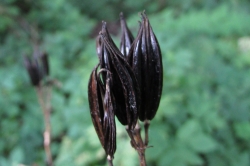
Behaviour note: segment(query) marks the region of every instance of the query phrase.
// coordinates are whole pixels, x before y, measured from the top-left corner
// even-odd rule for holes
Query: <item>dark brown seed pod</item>
[[[27,71],[29,75],[31,82],[33,86],[38,86],[42,78],[39,71],[38,63],[36,63],[33,61],[32,60],[32,59],[26,56],[24,56],[24,64]]]
[[[105,151],[107,156],[109,156],[113,158],[116,148],[116,129],[114,116],[115,108],[115,104],[113,95],[110,89],[111,83],[111,75],[109,74],[105,75],[107,76],[105,81],[106,86],[104,86],[104,84],[100,78],[99,73],[97,76],[97,71],[98,65],[97,65],[92,72],[90,78],[88,88],[88,93],[89,103],[92,121],[99,139]]]
[[[92,121],[99,139],[103,148],[105,143],[104,140],[105,140],[102,125],[102,118],[104,113],[103,109],[101,92],[98,86],[97,75],[97,71],[98,65],[97,65],[92,72],[89,80],[88,89],[88,98],[89,102],[90,110]]]
[[[141,95],[141,103],[143,103],[140,108],[139,114],[139,118],[141,121],[148,120],[152,120],[154,117],[158,108],[161,96],[162,91],[163,73],[162,60],[160,48],[159,44],[155,36],[146,14],[143,11],[142,16],[142,22],[137,36],[131,48],[129,57],[129,61],[132,67],[136,74],[136,76],[140,85]]]
[[[113,95],[111,92],[111,81],[112,81],[110,72],[109,74],[108,72],[107,74],[105,93],[103,99],[104,114],[103,121],[103,129],[105,140],[105,142],[104,147],[107,154],[107,155],[111,155],[112,159],[116,149],[116,134],[115,117],[115,113],[114,113],[116,108],[115,105],[115,103]]]
[[[125,19],[122,12],[121,14],[120,12],[120,20],[122,33],[120,45],[120,50],[122,54],[126,57],[128,56],[130,48],[134,40],[134,38],[131,32],[127,26],[126,20]]]
[[[131,67],[130,66],[125,58],[121,53],[114,43],[109,34],[106,27],[106,23],[104,21],[101,33],[102,41],[104,46],[104,50],[106,49],[109,55],[110,65],[110,70],[112,73],[114,80],[114,86],[113,90],[115,99],[117,104],[116,103],[117,107],[116,117],[117,115],[119,121],[124,125],[128,125],[130,127],[128,128],[133,128],[136,124],[138,116],[138,109],[140,105],[139,94],[139,89],[137,81]]]

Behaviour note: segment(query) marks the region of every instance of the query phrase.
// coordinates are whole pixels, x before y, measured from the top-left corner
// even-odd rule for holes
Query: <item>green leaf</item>
[[[21,148],[22,147],[17,146],[19,147],[17,147],[14,149],[13,149],[11,154],[10,155],[10,159],[12,163],[12,165],[14,165],[22,163],[24,158],[24,153]]]
[[[188,140],[192,139],[194,135],[195,135],[201,131],[201,126],[197,120],[193,119],[190,120],[185,123],[178,129],[177,134],[177,138],[184,141],[187,140]]]
[[[250,122],[238,122],[234,124],[234,130],[236,131],[236,135],[240,138],[246,140],[250,140]]]
[[[196,135],[192,135],[194,136],[188,140],[188,143],[191,148],[195,151],[201,153],[206,153],[214,151],[216,149],[217,145],[216,141],[210,136],[209,135],[200,133],[201,134]]]

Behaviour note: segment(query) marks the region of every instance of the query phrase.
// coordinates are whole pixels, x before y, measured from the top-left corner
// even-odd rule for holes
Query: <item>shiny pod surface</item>
[[[150,24],[148,19],[145,13],[142,13],[142,22],[138,33],[136,38],[131,47],[128,58],[128,61],[132,67],[135,72],[136,76],[140,86],[141,96],[141,103],[143,103],[140,108],[139,114],[139,118],[141,121],[148,120],[152,120],[156,114],[159,104],[161,96],[162,91],[163,75],[163,70],[161,52],[159,44]]]
[[[103,50],[103,52],[107,52],[107,58],[103,58],[108,60],[108,64],[109,64],[108,70],[112,73],[113,81],[113,89],[114,97],[116,101],[117,108],[116,115],[117,116],[119,121],[124,125],[128,125],[130,127],[128,128],[133,128],[136,124],[138,117],[138,109],[140,105],[139,95],[137,94],[140,94],[137,79],[136,81],[135,75],[131,67],[128,63],[127,60],[122,54],[116,46],[110,36],[107,29],[106,24],[104,21],[103,24],[102,30],[100,34],[102,38]],[[101,66],[107,66],[106,64],[102,65],[101,63]]]

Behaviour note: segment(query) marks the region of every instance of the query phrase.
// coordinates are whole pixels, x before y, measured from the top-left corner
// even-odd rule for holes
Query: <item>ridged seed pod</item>
[[[107,76],[105,82],[106,86],[99,77],[98,75],[103,73],[101,73],[97,74],[97,71],[98,65],[97,65],[92,72],[90,78],[88,86],[88,93],[89,103],[92,121],[101,144],[105,151],[107,156],[113,157],[116,150],[116,129],[114,116],[115,108],[115,104],[113,95],[110,89],[112,79],[110,74],[107,74]]]
[[[161,96],[162,90],[163,76],[163,72],[161,52],[159,44],[150,24],[148,19],[145,13],[142,13],[142,22],[137,36],[131,48],[128,59],[129,62],[135,72],[136,76],[140,86],[141,96],[141,103],[143,103],[140,108],[139,114],[139,118],[141,121],[148,120],[152,120],[154,117],[158,108]]]
[[[138,110],[140,106],[140,98],[139,100],[140,94],[138,84],[133,71],[126,59],[121,53],[114,43],[110,36],[106,27],[106,23],[103,22],[102,30],[100,34],[102,38],[103,52],[106,52],[107,57],[104,56],[104,59],[107,60],[110,67],[107,69],[112,73],[113,79],[113,89],[114,97],[116,101],[117,110],[116,115],[119,121],[124,125],[128,125],[129,128],[134,128],[136,124],[138,117]],[[107,66],[106,61],[104,66]]]

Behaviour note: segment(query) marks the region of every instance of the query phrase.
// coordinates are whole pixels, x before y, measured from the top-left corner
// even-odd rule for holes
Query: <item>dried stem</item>
[[[131,139],[131,143],[132,147],[136,150],[139,156],[140,164],[140,166],[146,166],[145,151],[146,147],[141,137],[140,130],[140,126],[138,122],[137,123],[134,129],[128,130],[130,129],[126,128],[127,131],[129,136]]]
[[[113,166],[113,158],[112,160],[111,156],[108,155],[107,157],[108,163],[109,166]]]
[[[51,108],[50,102],[51,96],[51,89],[52,88],[40,85],[36,88],[36,89],[39,102],[43,112],[45,129],[44,130],[43,137],[44,135],[44,147],[46,155],[46,160],[47,166],[51,166],[53,165],[53,161],[50,147],[51,139],[51,126],[50,122]]]
[[[149,120],[145,120],[144,123],[145,135],[145,139],[144,144],[147,148],[149,140],[148,137],[149,134],[148,133],[149,128],[150,124],[150,121]]]

